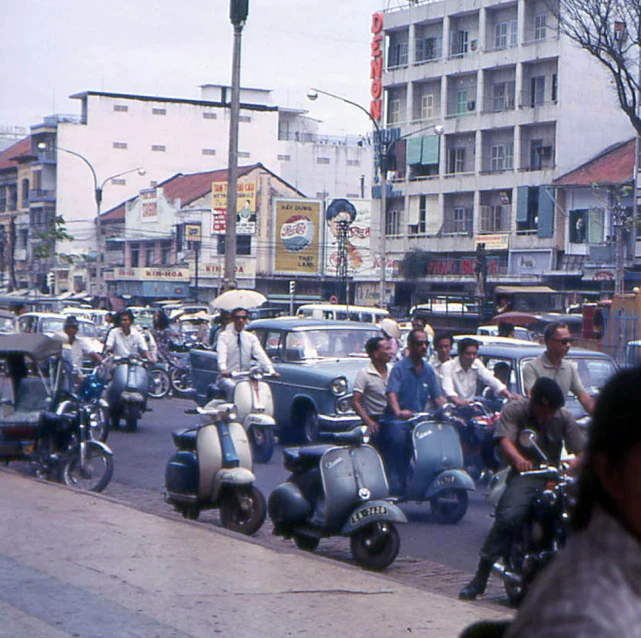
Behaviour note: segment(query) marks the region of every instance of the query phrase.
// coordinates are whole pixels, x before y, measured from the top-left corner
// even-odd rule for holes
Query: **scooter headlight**
[[[344,395],[347,391],[348,386],[347,381],[344,377],[338,377],[332,381],[331,386],[330,385],[331,390],[336,396],[340,396]]]
[[[235,405],[233,404],[232,404],[227,408],[226,413],[226,417],[228,421],[236,421],[238,418],[238,411]]]

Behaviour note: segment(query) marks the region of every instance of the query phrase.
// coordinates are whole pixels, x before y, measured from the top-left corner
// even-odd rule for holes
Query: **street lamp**
[[[96,236],[97,250],[96,273],[97,291],[99,296],[102,291],[102,263],[103,257],[101,249],[102,239],[102,235],[100,219],[103,194],[103,190],[106,184],[111,180],[116,178],[136,171],[141,176],[146,174],[146,170],[141,167],[127,170],[110,176],[104,179],[99,186],[97,175],[93,166],[86,157],[77,152],[58,146],[54,146],[55,149],[72,155],[80,159],[89,167],[94,181],[94,197],[96,205]],[[49,150],[49,146],[44,142],[38,144],[38,150]]]
[[[427,130],[434,130],[435,134],[441,136],[444,128],[440,125],[430,125],[406,134],[392,140],[388,139],[383,133],[388,129],[381,129],[378,122],[366,108],[359,104],[341,96],[315,88],[310,88],[307,94],[307,98],[314,102],[321,94],[341,101],[357,108],[366,114],[372,123],[376,131],[375,152],[378,157],[378,163],[380,172],[381,200],[379,222],[379,243],[380,265],[379,300],[381,307],[385,307],[386,269],[386,222],[387,200],[387,181],[388,161],[392,148],[398,141]]]

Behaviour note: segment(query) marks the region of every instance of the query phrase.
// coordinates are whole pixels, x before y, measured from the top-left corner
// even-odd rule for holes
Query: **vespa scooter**
[[[247,371],[240,371],[231,373],[231,377],[237,381],[234,389],[233,402],[236,406],[239,420],[244,426],[250,441],[254,461],[258,463],[268,463],[273,454],[275,446],[275,421],[273,417],[273,401],[270,385],[263,380],[264,374],[260,366],[253,366]]]
[[[457,431],[452,425],[435,421],[432,415],[421,412],[408,421],[412,426],[410,447],[411,457],[404,491],[399,497],[399,502],[408,501],[429,501],[433,521],[444,524],[455,524],[463,518],[468,508],[468,491],[476,489],[473,480],[464,469],[464,463],[460,440]]]
[[[262,525],[266,516],[265,497],[255,485],[249,442],[244,428],[237,420],[235,405],[218,400],[212,400],[204,407],[186,410],[187,414],[201,414],[201,424],[195,427],[173,431],[172,436],[177,451],[169,460],[165,474],[165,500],[172,505],[187,519],[196,520],[203,509],[219,508],[222,525],[228,529],[248,535],[254,534]]]
[[[274,525],[274,534],[293,539],[299,550],[314,551],[323,537],[342,535],[350,537],[351,553],[357,564],[369,570],[383,570],[394,561],[399,551],[400,541],[395,524],[407,522],[405,515],[389,498],[389,490],[385,473],[380,457],[374,448],[368,444],[367,427],[360,426],[348,432],[322,435],[325,439],[333,440],[336,444],[320,444],[284,450],[284,465],[291,473],[287,481],[276,488],[270,495],[268,505],[269,515]]]
[[[120,419],[124,417],[128,431],[135,432],[137,428],[138,422],[146,408],[149,389],[149,378],[143,361],[138,357],[131,355],[127,356],[114,357],[113,361],[116,365],[111,382],[107,389],[107,398],[111,420],[111,427],[117,429],[120,424]]]

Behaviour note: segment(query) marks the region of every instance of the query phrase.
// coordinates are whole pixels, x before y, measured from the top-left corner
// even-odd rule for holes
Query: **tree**
[[[641,119],[638,114],[639,98],[639,47],[641,43],[641,0],[547,0],[548,6],[557,19],[561,29],[566,35],[594,57],[606,68],[613,80],[620,106],[640,136],[641,134]]]
[[[34,236],[42,242],[37,244],[33,247],[33,256],[38,259],[46,260],[52,257],[54,253],[56,244],[63,241],[73,241],[74,238],[67,232],[65,219],[61,216],[54,216],[48,229],[43,231],[34,231]]]

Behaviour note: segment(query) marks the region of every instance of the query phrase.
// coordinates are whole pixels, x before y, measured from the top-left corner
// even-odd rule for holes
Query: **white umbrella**
[[[252,290],[237,289],[227,291],[215,298],[210,304],[213,309],[227,310],[230,311],[236,308],[241,307],[248,309],[255,308],[265,303],[267,299],[264,295]]]

